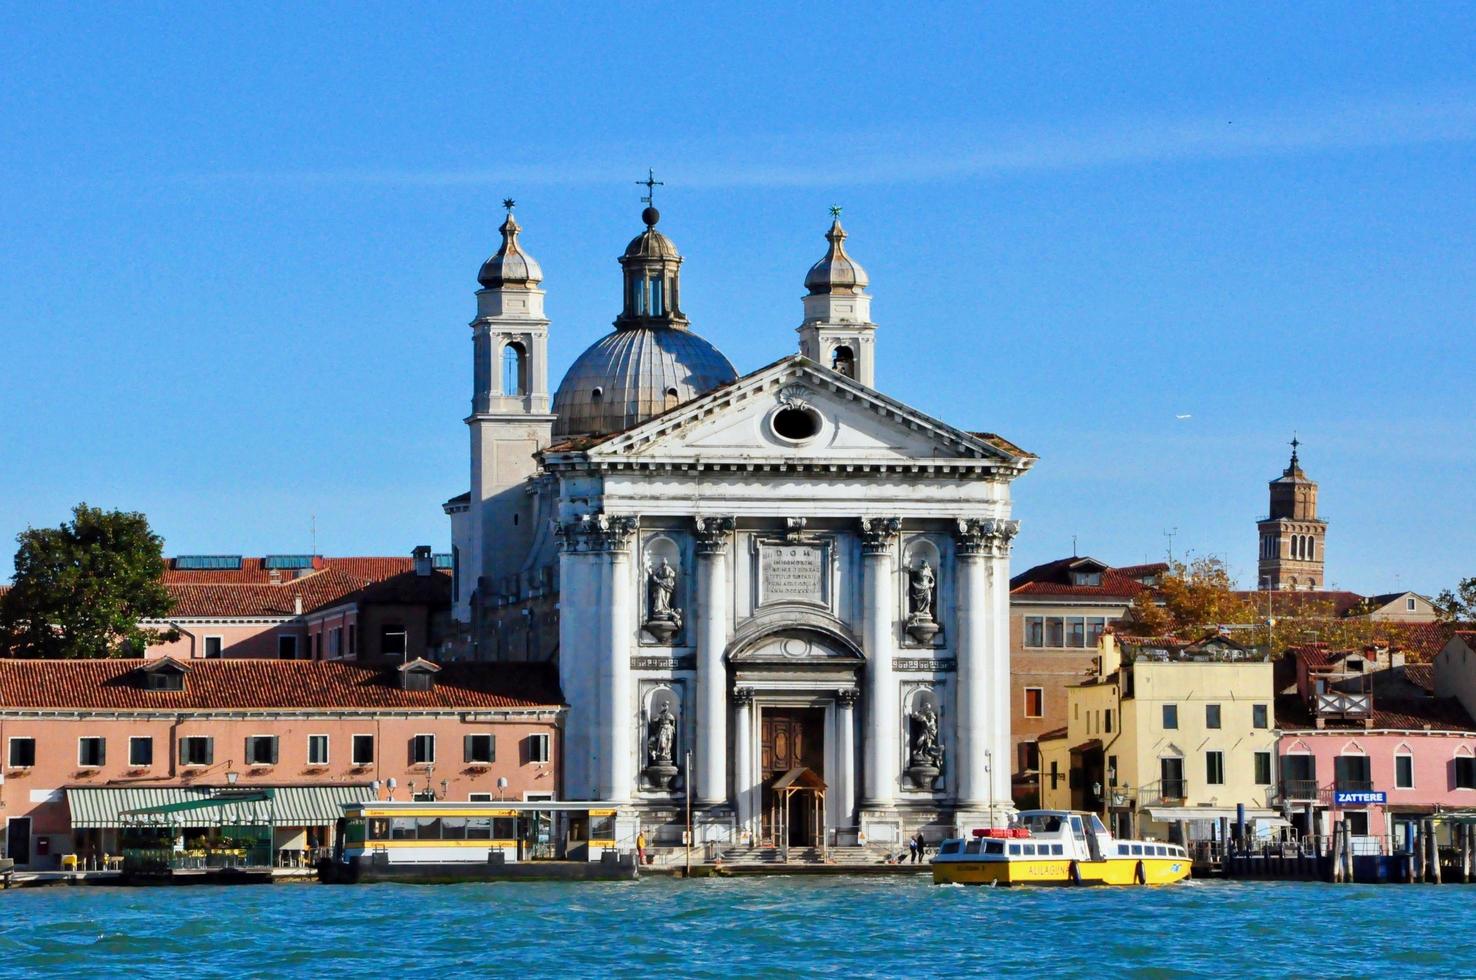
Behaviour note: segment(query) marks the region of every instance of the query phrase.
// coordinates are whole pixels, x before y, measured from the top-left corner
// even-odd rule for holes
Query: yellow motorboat
[[[1190,876],[1191,862],[1182,846],[1160,842],[1114,839],[1094,813],[1058,810],[1030,810],[1021,812],[1015,827],[975,830],[973,837],[944,840],[932,861],[933,880],[938,884],[1041,885],[1153,885],[1174,883]]]

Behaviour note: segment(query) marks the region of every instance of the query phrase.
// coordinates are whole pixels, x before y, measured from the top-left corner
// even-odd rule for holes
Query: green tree
[[[177,632],[140,628],[140,620],[165,618],[174,603],[163,583],[162,539],[151,531],[146,518],[140,513],[101,510],[81,503],[74,509],[72,521],[57,528],[29,529],[19,534],[13,584],[0,600],[0,642],[11,656],[45,658],[92,658],[139,655],[149,643],[177,637]]]
[[[1459,622],[1468,623],[1476,620],[1476,576],[1462,579],[1453,590],[1449,589],[1444,590],[1435,598],[1434,603],[1440,611],[1441,619],[1446,622]]]

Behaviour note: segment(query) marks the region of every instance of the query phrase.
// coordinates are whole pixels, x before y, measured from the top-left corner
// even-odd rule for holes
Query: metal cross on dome
[[[639,180],[635,182],[639,185],[643,185],[647,187],[647,195],[642,197],[641,201],[647,205],[654,206],[653,198],[655,186],[664,186],[664,182],[654,179],[654,170],[648,167],[648,178],[645,180]]]

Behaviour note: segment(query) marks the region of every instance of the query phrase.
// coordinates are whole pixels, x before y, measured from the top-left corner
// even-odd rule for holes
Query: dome
[[[869,283],[869,278],[863,268],[845,252],[843,242],[847,236],[837,217],[826,235],[830,245],[826,255],[812,266],[805,278],[805,286],[812,295],[835,293],[861,293]]]
[[[540,283],[542,278],[541,267],[532,257],[524,252],[516,238],[521,229],[513,216],[509,205],[508,217],[501,227],[502,243],[497,252],[482,265],[478,278],[479,283],[485,288],[512,288],[533,289]]]
[[[623,254],[623,259],[660,259],[681,260],[680,256],[675,245],[667,236],[651,227],[647,229],[631,241]]]
[[[586,350],[569,369],[555,395],[551,411],[557,416],[553,436],[602,435],[622,431],[737,378],[736,371],[726,357],[706,340],[686,330],[654,327],[618,329],[602,338]]]

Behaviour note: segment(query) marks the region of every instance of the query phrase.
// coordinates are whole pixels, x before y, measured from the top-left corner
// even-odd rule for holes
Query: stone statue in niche
[[[672,789],[679,768],[675,764],[677,733],[677,718],[672,709],[670,694],[653,701],[653,709],[658,702],[660,706],[647,724],[646,750],[647,764],[643,771],[650,787],[654,789],[668,791]]]
[[[921,697],[909,715],[910,738],[909,743],[909,765],[906,775],[916,789],[930,790],[934,788],[943,768],[944,749],[939,732],[939,719],[933,703],[927,697]]]
[[[935,619],[936,576],[928,560],[924,557],[919,564],[909,571],[909,614],[906,628],[910,635],[920,643],[930,643],[940,628]]]
[[[682,621],[680,610],[674,607],[674,598],[678,581],[677,571],[666,558],[662,557],[648,572],[647,585],[648,617],[642,626],[660,642],[666,643],[681,629]]]

